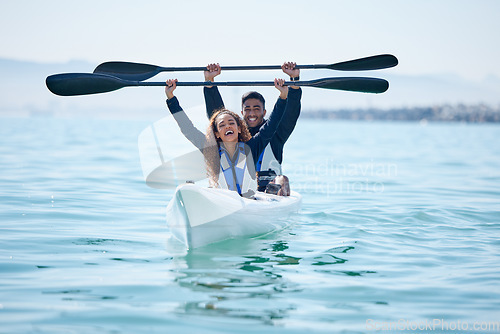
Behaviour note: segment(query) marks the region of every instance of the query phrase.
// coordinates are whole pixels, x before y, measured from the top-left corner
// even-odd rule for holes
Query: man
[[[282,175],[282,170],[281,166],[283,158],[283,149],[286,142],[293,131],[300,113],[302,90],[297,86],[291,86],[289,91],[288,87],[284,86],[280,91],[280,95],[274,106],[273,112],[279,108],[285,108],[288,103],[290,108],[289,117],[282,119],[278,128],[275,134],[259,158],[257,158],[258,188],[259,191],[265,191],[267,185],[270,181],[274,180],[277,175]],[[242,98],[242,115],[249,128],[251,134],[253,137],[268,120],[263,119],[266,113],[264,96],[257,92],[253,91],[244,94]],[[224,107],[222,98],[216,86],[204,87],[204,93],[208,119],[217,110]],[[300,72],[295,63],[289,62],[285,62],[282,66],[283,72],[289,75],[291,81],[298,81]],[[205,80],[213,82],[215,77],[221,73],[221,68],[219,64],[209,64],[206,71],[204,72]]]

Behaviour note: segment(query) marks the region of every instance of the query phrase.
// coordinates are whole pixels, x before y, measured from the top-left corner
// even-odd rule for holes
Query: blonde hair
[[[238,135],[238,142],[247,142],[252,138],[247,125],[240,116],[233,112],[224,108],[222,108],[214,112],[210,118],[205,137],[206,137],[206,144],[203,152],[207,169],[207,173],[211,186],[216,187],[218,186],[218,180],[220,169],[220,162],[219,145],[222,140],[216,137],[217,127],[216,121],[217,117],[227,114],[234,118],[241,132]]]

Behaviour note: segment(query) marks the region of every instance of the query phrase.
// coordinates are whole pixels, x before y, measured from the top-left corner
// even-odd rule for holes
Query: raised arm
[[[167,97],[167,105],[169,109],[177,123],[180,129],[184,136],[198,148],[202,153],[206,142],[205,135],[195,127],[181,107],[178,100],[174,95],[173,92],[176,88],[177,79],[173,80],[167,80],[165,90]]]
[[[203,90],[205,99],[206,110],[208,119],[210,119],[214,112],[219,109],[224,108],[224,104],[222,98],[218,89],[216,86],[205,86]],[[207,65],[207,69],[204,72],[205,81],[214,82],[216,76],[218,76],[221,72],[221,68],[219,64],[211,64]]]
[[[252,152],[255,156],[259,156],[264,149],[266,145],[270,142],[272,138],[275,134],[280,123],[286,117],[286,113],[287,109],[285,105],[285,108],[279,107],[275,107],[268,120],[252,138],[247,144],[252,148]],[[284,87],[285,88],[283,79],[275,79],[275,87],[281,91]]]
[[[301,101],[301,91],[300,87],[296,86],[291,86],[287,93],[292,92],[292,97],[294,98],[288,99],[287,97],[286,107],[290,109],[287,112],[287,116],[283,118],[276,132],[276,136],[283,145],[287,140],[293,131],[295,127],[297,121],[300,114],[301,106],[300,99]],[[296,63],[292,62],[285,62],[282,66],[283,72],[290,76],[290,81],[298,81],[300,74],[300,69],[296,68]],[[280,98],[283,94],[280,89]]]

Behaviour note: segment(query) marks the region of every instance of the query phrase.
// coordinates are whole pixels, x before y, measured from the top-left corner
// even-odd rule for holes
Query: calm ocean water
[[[148,188],[143,181],[137,144],[138,134],[149,124],[137,121],[72,120],[49,118],[13,119],[0,119],[0,231],[0,333],[367,333],[381,330],[438,332],[442,331],[500,332],[500,125],[338,122],[301,119],[286,148],[284,169],[292,181],[292,187],[303,194],[303,210],[291,217],[292,227],[260,238],[224,242],[186,253],[168,248],[165,208],[173,192]]]

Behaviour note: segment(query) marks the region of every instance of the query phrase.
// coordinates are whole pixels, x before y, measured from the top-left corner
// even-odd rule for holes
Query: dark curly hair
[[[247,142],[252,138],[247,125],[240,116],[233,112],[224,108],[222,108],[214,112],[209,121],[209,124],[206,133],[206,140],[207,144],[203,151],[204,156],[206,163],[208,176],[212,186],[218,186],[218,179],[220,168],[220,160],[219,147],[221,140],[220,138],[216,138],[217,126],[216,121],[217,117],[227,114],[234,118],[241,132],[238,135],[238,142]]]
[[[251,92],[246,92],[242,97],[242,105],[249,99],[256,99],[260,101],[262,104],[264,110],[265,108],[265,100],[263,96],[259,93],[255,91],[249,91]]]

